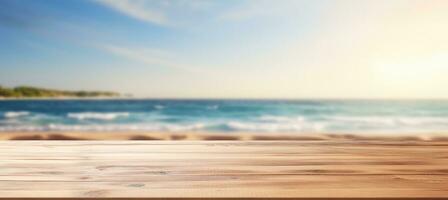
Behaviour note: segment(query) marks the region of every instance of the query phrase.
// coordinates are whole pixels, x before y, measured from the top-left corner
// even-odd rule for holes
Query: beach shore
[[[396,141],[448,141],[448,134],[440,133],[416,134],[396,134],[392,133],[386,134],[380,134],[328,133],[323,133],[319,134],[313,133],[259,133],[247,132],[229,133],[207,132],[143,132],[139,131],[115,132],[63,132],[59,131],[45,132],[31,131],[33,132],[0,132],[0,140],[190,140],[194,141],[203,140],[207,141],[220,140],[240,141],[275,140],[319,141],[330,140],[373,140]]]

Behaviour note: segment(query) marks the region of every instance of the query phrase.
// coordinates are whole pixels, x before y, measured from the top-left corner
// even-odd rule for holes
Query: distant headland
[[[118,97],[122,96],[119,93],[107,91],[76,91],[58,90],[52,89],[42,88],[27,86],[21,86],[10,88],[0,86],[0,98],[82,98],[105,97]]]

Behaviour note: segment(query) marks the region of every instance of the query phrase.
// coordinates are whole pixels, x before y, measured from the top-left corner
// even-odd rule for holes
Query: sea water
[[[448,100],[442,100],[156,100],[134,99],[119,99],[115,100],[0,100],[0,131],[164,131],[168,132],[191,131],[224,132],[275,132],[318,133],[373,133],[377,132],[400,133],[429,132],[448,132]]]

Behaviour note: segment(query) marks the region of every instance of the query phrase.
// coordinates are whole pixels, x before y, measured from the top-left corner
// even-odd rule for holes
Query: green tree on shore
[[[27,98],[50,97],[111,97],[120,96],[118,93],[105,91],[73,91],[57,90],[40,88],[27,86],[20,86],[13,88],[8,88],[0,86],[0,97],[7,98]]]

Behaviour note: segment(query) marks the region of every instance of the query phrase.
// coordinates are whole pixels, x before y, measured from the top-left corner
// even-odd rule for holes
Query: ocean
[[[145,131],[180,132],[184,131],[229,132],[277,132],[300,133],[407,133],[430,132],[448,132],[448,100],[442,100],[170,100],[119,99],[115,100],[0,100],[0,131]]]

